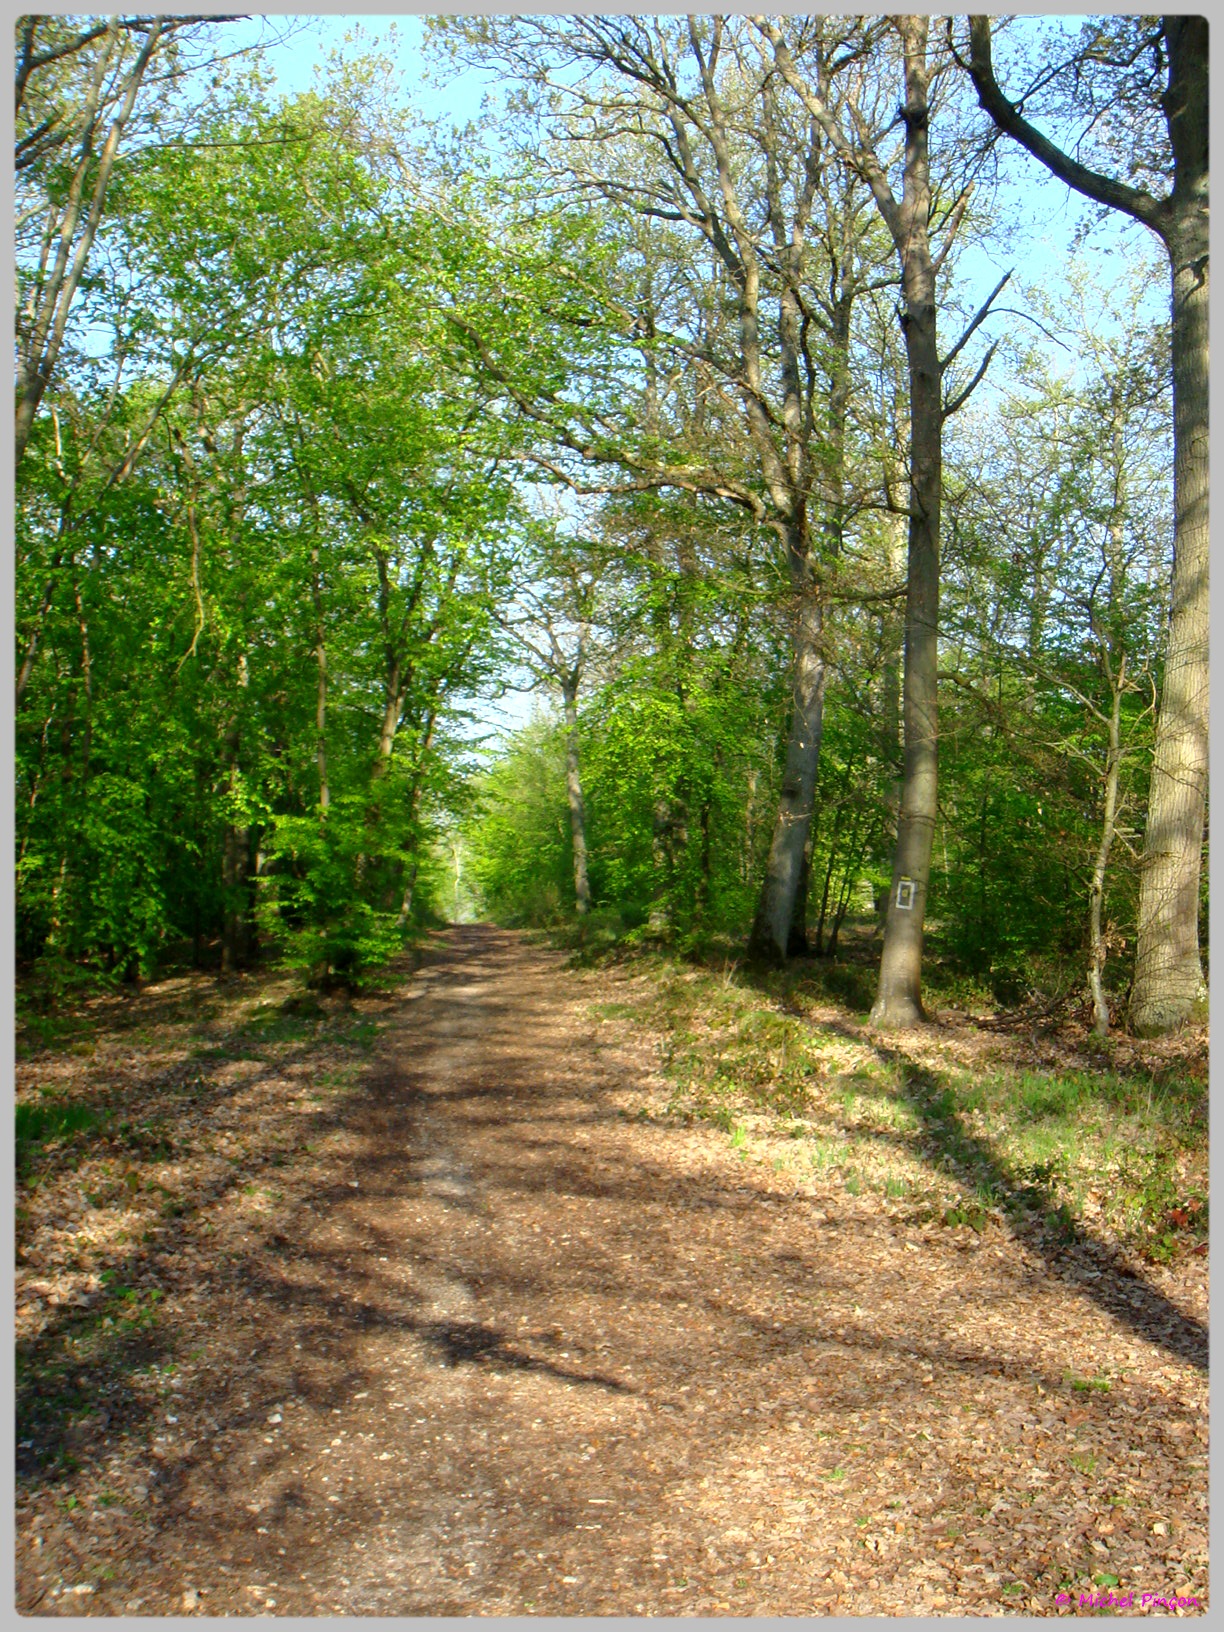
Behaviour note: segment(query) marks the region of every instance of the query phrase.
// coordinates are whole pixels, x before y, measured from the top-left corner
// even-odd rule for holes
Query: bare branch
[[[967,342],[989,313],[993,302],[1012,276],[1012,269],[1007,272],[991,292],[951,350],[940,362],[940,370],[943,374]]]
[[[990,346],[977,370],[967,386],[950,401],[945,404],[942,410],[942,418],[946,419],[955,414],[968,399],[985,374],[997,348],[997,341]]]

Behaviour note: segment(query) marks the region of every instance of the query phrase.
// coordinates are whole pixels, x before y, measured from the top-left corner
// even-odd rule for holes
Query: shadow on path
[[[1064,1280],[1071,1279],[1100,1307],[1141,1336],[1204,1372],[1208,1370],[1208,1329],[1135,1272],[1115,1246],[1101,1240],[1074,1220],[1066,1220],[1060,1242],[1038,1228],[1026,1230],[1013,1221],[1013,1233],[1043,1257],[1050,1270]],[[1019,1172],[990,1140],[967,1129],[959,1112],[951,1106],[952,1092],[945,1076],[913,1061],[903,1050],[836,1023],[823,1022],[821,1028],[871,1048],[880,1061],[899,1070],[903,1086],[900,1096],[919,1118],[919,1129],[911,1136],[889,1133],[882,1138],[916,1147],[932,1144],[963,1180],[996,1196],[1013,1218],[1026,1207],[1036,1205],[1046,1212],[1056,1212],[1056,1199],[1048,1182]]]

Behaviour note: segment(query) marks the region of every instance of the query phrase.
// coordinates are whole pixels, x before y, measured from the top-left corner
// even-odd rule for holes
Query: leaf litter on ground
[[[45,1116],[28,1127],[18,1193],[18,1602],[26,1613],[1059,1613],[1102,1579],[1207,1599],[1205,1359],[1194,1346],[1206,1309],[1206,1262],[1181,1249],[1159,1263],[1103,1232],[1086,1205],[1058,1232],[991,1201],[983,1217],[949,1218],[971,1198],[956,1161],[999,1154],[955,1104],[889,1098],[905,1072],[964,1073],[1030,1070],[1004,1040],[944,1026],[879,1045],[838,1009],[735,1016],[740,1047],[770,1050],[784,1101],[771,1101],[768,1070],[725,1071],[712,1104],[658,1005],[677,1008],[711,1061],[729,1061],[724,1015],[685,1015],[657,971],[628,965],[566,974],[557,956],[504,932],[451,931],[398,992],[294,1013],[301,1000],[284,976],[183,977],[103,1008],[74,1050],[32,1047],[20,1062],[18,1106],[89,1106],[97,1119]]]

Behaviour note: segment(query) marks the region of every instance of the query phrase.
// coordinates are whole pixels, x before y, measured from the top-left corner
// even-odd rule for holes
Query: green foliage
[[[545,925],[557,923],[574,904],[571,837],[566,812],[564,744],[560,727],[541,718],[512,739],[505,754],[476,779],[474,810],[464,830],[473,872],[486,911],[508,924]]]
[[[108,1120],[107,1109],[74,1100],[63,1100],[47,1095],[40,1101],[17,1104],[15,1111],[15,1153],[18,1172],[22,1171],[47,1147],[58,1142],[69,1142],[104,1127]]]
[[[742,932],[752,913],[764,844],[768,843],[779,695],[775,674],[776,645],[762,597],[742,553],[743,536],[714,515],[655,498],[607,508],[599,517],[605,557],[600,583],[603,600],[597,643],[620,654],[578,704],[578,734],[590,882],[595,904],[615,914],[628,935],[695,945],[711,934]],[[573,905],[572,847],[564,773],[565,744],[559,727],[536,726],[516,738],[484,779],[479,812],[468,832],[488,910],[526,921],[549,921]],[[764,650],[752,648],[755,631]]]
[[[303,967],[318,984],[357,984],[363,974],[389,959],[405,942],[396,910],[379,910],[368,898],[371,880],[360,875],[388,869],[388,862],[404,864],[405,856],[369,855],[371,835],[365,807],[357,800],[348,800],[330,807],[324,815],[280,818],[271,842],[260,911],[261,924],[291,967]]]
[[[199,104],[169,79],[140,105],[191,114],[193,138],[123,146],[59,359],[20,467],[17,515],[16,950],[46,1010],[89,981],[142,977],[179,958],[237,968],[261,955],[283,956],[322,982],[365,979],[441,906],[469,910],[436,847],[444,831],[465,855],[482,910],[508,922],[572,928],[576,905],[566,730],[549,716],[487,755],[471,752],[468,720],[517,663],[573,699],[592,910],[571,934],[587,954],[617,938],[705,953],[745,941],[780,805],[796,590],[758,440],[741,413],[735,280],[696,249],[687,223],[622,206],[644,154],[625,136],[623,175],[597,208],[513,186],[482,151],[448,151],[387,97],[388,65],[336,61],[313,92],[276,102],[257,72],[226,71]],[[1168,584],[1170,492],[1166,332],[1132,317],[1146,268],[1109,297],[1080,271],[1067,312],[1024,294],[1072,359],[1066,371],[1012,337],[1013,378],[948,422],[941,610],[940,799],[927,923],[937,991],[1005,1004],[1067,1000],[1082,989],[1088,957],[1088,889],[1102,834],[1106,764],[1117,770],[1119,812],[1101,911],[1106,982],[1120,1005],[1128,976]],[[822,595],[827,673],[804,920],[792,926],[820,961],[820,990],[863,1010],[874,995],[865,930],[891,873],[901,757],[904,521],[865,496],[900,492],[894,445],[908,411],[898,338],[875,300],[850,302],[844,353],[830,343],[827,245],[811,232],[800,254],[808,353],[807,524]],[[849,267],[876,268],[891,253],[871,215],[847,219]],[[516,24],[436,29],[453,43],[528,49]],[[782,121],[774,163],[783,193],[804,176],[802,139]],[[49,147],[21,185],[62,202],[69,174]],[[85,57],[39,71],[48,107],[73,97]],[[780,359],[769,323],[760,329],[763,401],[773,401]],[[28,223],[19,240],[23,292],[37,281],[38,236]],[[522,646],[531,611],[553,620],[542,649]],[[735,155],[736,181],[751,195],[761,179]],[[766,266],[766,312],[779,298],[778,269]],[[668,48],[685,60],[687,31],[667,28]],[[1017,1104],[1024,1126],[1061,1116]]]
[[[360,71],[338,70],[331,88],[273,108],[256,83],[230,82],[195,144],[152,144],[117,169],[99,242],[107,252],[74,309],[74,334],[92,328],[91,346],[68,352],[21,469],[17,623],[28,658],[18,716],[17,948],[26,967],[76,962],[140,976],[183,952],[237,966],[258,954],[258,935],[325,978],[354,978],[403,943],[398,922],[421,923],[438,881],[431,834],[462,803],[461,696],[480,690],[501,657],[491,615],[505,588],[513,526],[512,439],[506,420],[474,413],[481,389],[451,314],[499,318],[497,224],[457,188],[441,213],[405,191],[368,145],[351,139],[355,105],[370,91]],[[555,387],[563,376],[541,319],[539,360]],[[539,293],[539,263],[521,297]]]
[[[995,426],[965,451],[950,488],[945,671],[958,682],[941,707],[941,812],[932,903],[940,945],[961,970],[980,979],[1000,1003],[1015,1004],[1036,991],[1049,1000],[1082,983],[1087,962],[1089,881],[1101,840],[1111,711],[1118,707],[1118,823],[1106,875],[1102,916],[1107,986],[1124,987],[1137,910],[1136,848],[1147,781],[1161,643],[1170,511],[1168,425],[1155,410],[1164,388],[1164,342],[1160,333],[1134,323],[1120,304],[1116,330],[1108,327],[1109,297],[1083,275],[1077,311],[1045,314],[1076,336],[1087,362],[1076,387],[1038,362],[1003,403]]]

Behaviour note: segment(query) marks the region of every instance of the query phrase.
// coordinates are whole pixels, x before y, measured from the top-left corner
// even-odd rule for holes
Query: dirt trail
[[[650,1056],[629,1036],[599,1046],[587,1005],[619,977],[565,972],[560,957],[480,925],[448,931],[407,986],[371,1071],[326,1149],[307,1207],[215,1276],[215,1335],[205,1364],[183,1387],[150,1532],[126,1582],[52,1600],[35,1590],[37,1559],[19,1549],[19,1601],[39,1613],[122,1613],[136,1590],[140,1614],[460,1615],[1054,1613],[1060,1584],[1101,1572],[1138,1591],[1206,1595],[1205,1379],[1201,1370],[1133,1330],[1007,1234],[922,1230],[872,1196],[795,1195],[793,1183],[745,1163],[714,1128],[664,1128],[638,1119]],[[1108,1390],[1071,1388],[1071,1378],[1112,1377]]]

